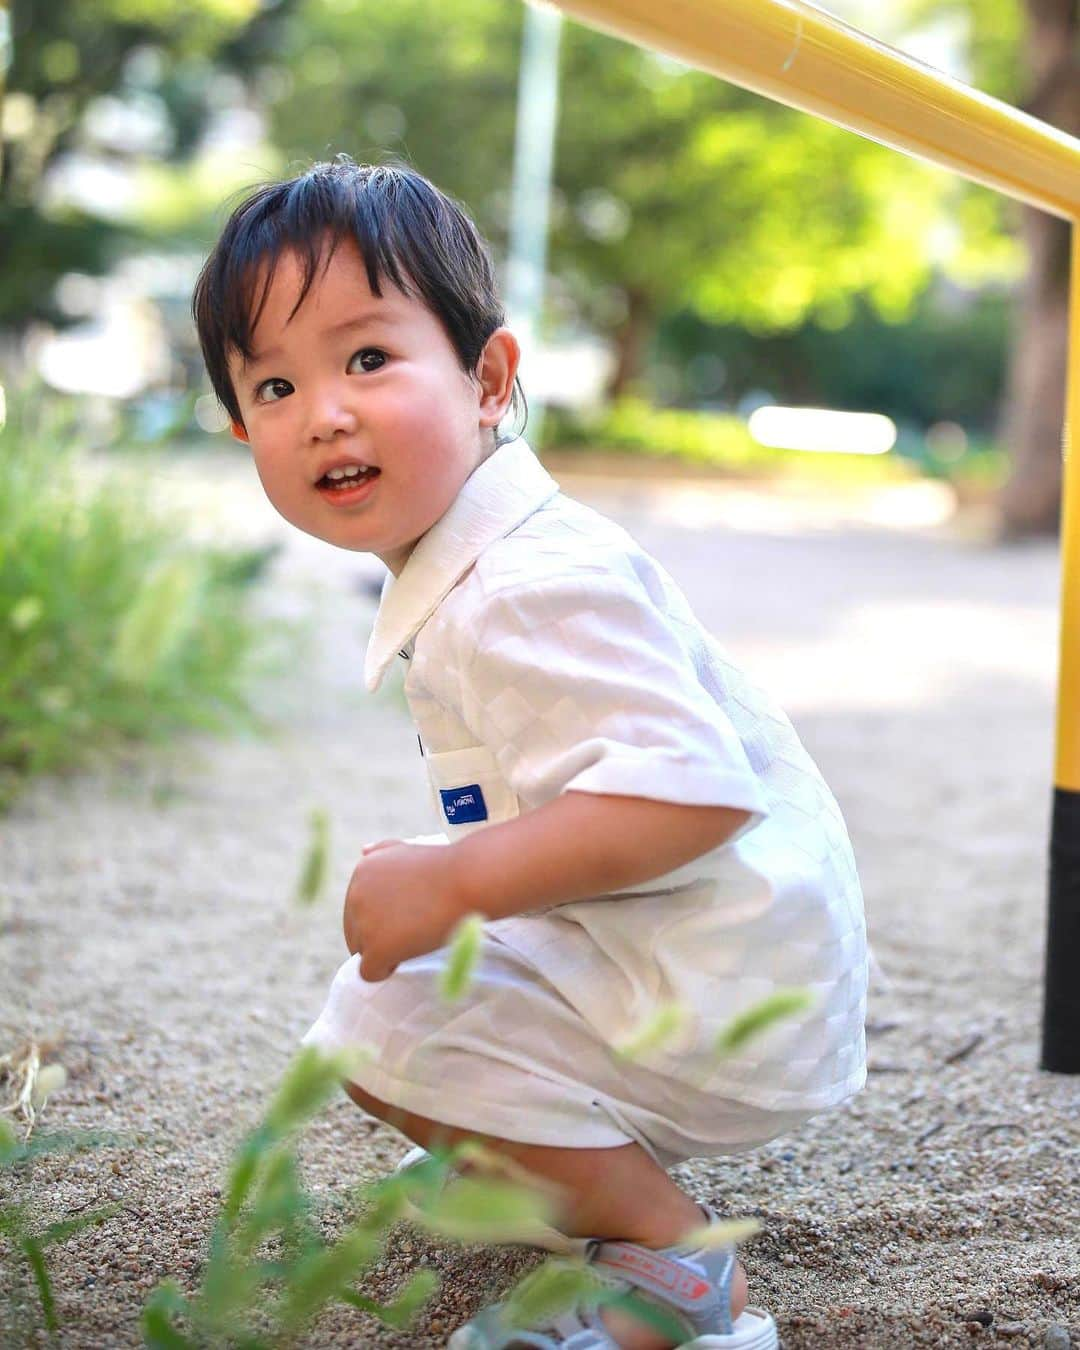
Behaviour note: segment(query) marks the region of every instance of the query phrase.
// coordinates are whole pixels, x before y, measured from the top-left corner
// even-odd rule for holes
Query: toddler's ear
[[[238,440],[247,443],[249,439],[245,429],[238,421],[232,419],[231,424],[232,435]]]

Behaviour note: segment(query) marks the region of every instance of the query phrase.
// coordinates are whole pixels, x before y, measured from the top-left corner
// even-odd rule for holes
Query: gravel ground
[[[689,1163],[672,1172],[683,1187],[731,1215],[758,1215],[765,1230],[743,1249],[753,1299],[774,1311],[787,1350],[925,1346],[1080,1346],[1080,1260],[1077,1247],[1080,1080],[1037,1070],[1056,655],[1057,548],[1049,544],[992,548],[977,517],[952,518],[942,489],[921,485],[843,496],[648,475],[599,476],[547,461],[566,489],[622,521],[675,575],[703,620],[786,707],[846,811],[863,879],[876,967],[871,999],[869,1085],[854,1102],[751,1154]],[[119,1214],[54,1251],[50,1263],[70,1349],[139,1345],[138,1312],[150,1288],[168,1274],[195,1284],[229,1151],[260,1112],[342,957],[339,900],[362,841],[432,830],[423,771],[398,684],[366,696],[360,670],[382,565],[288,531],[267,506],[246,463],[227,455],[158,469],[158,486],[208,533],[286,542],[261,601],[268,613],[315,616],[308,645],[297,644],[294,678],[260,696],[280,729],[270,741],[195,739],[68,779],[38,782],[0,824],[0,1050],[31,1038],[52,1046],[71,1077],[45,1113],[45,1127],[122,1130],[131,1146],[40,1162],[27,1189],[47,1219],[116,1201]],[[384,1297],[421,1262],[441,1271],[444,1290],[412,1333],[395,1333],[351,1309],[328,1312],[304,1346],[430,1347],[540,1257],[533,1250],[435,1244],[402,1225],[365,1288]],[[306,1184],[332,1209],[356,1182],[386,1173],[408,1142],[341,1097],[318,1118],[301,1147]],[[332,815],[332,879],[322,905],[299,911],[291,898],[314,806]]]

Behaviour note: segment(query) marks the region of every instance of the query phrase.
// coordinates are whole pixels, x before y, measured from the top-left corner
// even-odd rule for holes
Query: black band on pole
[[[1050,844],[1047,942],[1045,968],[1043,1036],[1041,1067],[1052,1072],[1080,1073],[1080,793],[1055,787]]]

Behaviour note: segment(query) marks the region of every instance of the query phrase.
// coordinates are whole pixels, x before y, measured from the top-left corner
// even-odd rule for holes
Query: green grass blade
[[[686,1234],[679,1244],[694,1249],[712,1249],[728,1246],[733,1246],[761,1231],[762,1225],[757,1219],[734,1219],[714,1223],[697,1228]]]
[[[630,1290],[624,1293],[616,1293],[609,1297],[604,1296],[598,1301],[605,1306],[617,1309],[628,1314],[646,1326],[671,1340],[677,1345],[682,1344],[686,1338],[686,1327],[666,1309],[645,1299]]]
[[[38,1291],[43,1315],[47,1329],[54,1338],[59,1328],[59,1323],[56,1315],[55,1302],[42,1248],[36,1239],[27,1235],[23,1237],[21,1244],[25,1256],[31,1268]]]
[[[267,1112],[266,1127],[277,1137],[298,1128],[317,1113],[329,1100],[339,1092],[342,1078],[347,1077],[352,1058],[347,1054],[328,1055],[313,1046],[304,1046],[293,1058]]]
[[[195,1350],[195,1342],[180,1332],[173,1324],[173,1316],[186,1314],[189,1305],[176,1283],[170,1280],[162,1283],[154,1289],[143,1309],[140,1322],[144,1343],[152,1350]]]
[[[236,1219],[255,1182],[256,1175],[265,1150],[272,1144],[273,1137],[264,1124],[256,1128],[239,1146],[233,1158],[227,1183],[225,1201],[222,1208],[222,1219],[229,1224]]]
[[[46,1228],[37,1238],[43,1248],[65,1241],[71,1236],[87,1228],[98,1224],[118,1213],[124,1207],[118,1203],[93,1212],[57,1222]]]
[[[150,572],[117,631],[109,663],[111,671],[126,683],[137,686],[150,685],[159,670],[168,662],[184,641],[198,613],[203,570],[200,561],[193,557],[178,557],[164,561]]]
[[[437,1273],[429,1268],[423,1267],[415,1272],[401,1294],[390,1304],[382,1304],[354,1290],[343,1290],[337,1296],[340,1301],[376,1316],[382,1321],[396,1329],[403,1330],[409,1327],[420,1310],[440,1288],[441,1280]]]
[[[286,1227],[298,1209],[304,1205],[299,1185],[295,1156],[290,1144],[282,1144],[263,1159],[250,1208],[237,1228],[233,1238],[233,1252],[235,1257],[243,1259],[251,1255],[267,1236]]]
[[[381,1237],[365,1228],[355,1228],[331,1247],[324,1249],[298,1264],[294,1269],[279,1306],[279,1328],[284,1337],[294,1335],[313,1318],[327,1302],[338,1297],[379,1254],[383,1245]]]

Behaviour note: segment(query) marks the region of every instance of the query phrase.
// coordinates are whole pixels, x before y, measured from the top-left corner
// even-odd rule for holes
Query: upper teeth
[[[338,480],[344,477],[349,477],[357,475],[364,471],[365,466],[353,464],[343,467],[335,468],[328,471],[326,475],[329,479]]]

